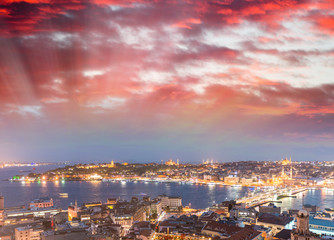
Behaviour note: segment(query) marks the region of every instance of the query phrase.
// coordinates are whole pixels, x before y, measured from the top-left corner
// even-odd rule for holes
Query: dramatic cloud
[[[123,158],[138,161],[158,161],[164,158],[178,157],[187,161],[199,161],[204,157],[214,157],[218,160],[279,159],[287,155],[292,155],[301,160],[329,160],[334,151],[329,147],[334,135],[334,18],[333,1],[262,0],[162,1],[129,0],[53,1],[47,0],[7,1],[0,3],[0,132],[0,153],[4,159],[31,160],[102,160],[112,158]],[[85,155],[79,154],[81,149],[85,149]]]

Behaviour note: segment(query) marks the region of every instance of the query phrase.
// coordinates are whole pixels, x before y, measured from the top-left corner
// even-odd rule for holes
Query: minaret
[[[177,165],[179,165],[179,159],[177,159]]]

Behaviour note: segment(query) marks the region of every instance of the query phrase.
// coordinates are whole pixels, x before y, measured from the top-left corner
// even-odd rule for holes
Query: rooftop
[[[222,223],[219,223],[215,221],[211,221],[213,222],[208,222],[203,228],[202,230],[205,230],[217,232],[225,234],[232,235],[236,233],[242,229],[242,228]]]
[[[311,225],[325,226],[328,227],[334,227],[334,221],[322,219],[318,219],[311,217],[310,216],[309,223]]]
[[[260,222],[273,224],[277,225],[281,225],[284,226],[293,221],[294,221],[294,218],[285,216],[278,216],[271,214],[261,214],[258,219],[257,221]]]
[[[35,199],[30,203],[45,203],[53,201],[53,199],[51,198],[46,197],[42,198]]]
[[[283,229],[274,236],[275,238],[284,239],[291,239],[291,231],[293,230]]]

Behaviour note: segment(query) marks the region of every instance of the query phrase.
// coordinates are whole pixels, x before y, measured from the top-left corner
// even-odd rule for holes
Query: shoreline
[[[98,180],[76,179],[71,179],[49,180],[25,180],[3,179],[2,181],[14,182],[35,183],[42,183],[51,182],[55,183],[64,182],[81,182],[104,183],[113,183],[117,182],[122,183],[126,183],[130,182],[135,183],[139,182],[140,183],[175,183],[189,185],[202,185],[215,186],[215,185],[219,186],[242,187],[262,189],[273,189],[279,187],[285,188],[279,185],[253,185],[233,184],[229,184],[222,182],[208,182],[200,181],[178,180],[162,180],[152,179],[148,180],[140,179],[136,180],[132,179],[121,179],[102,179]],[[299,186],[302,188],[307,188],[308,190],[313,189],[321,189],[334,190],[334,188],[329,188],[326,186]],[[300,192],[298,190],[291,195],[294,195]]]

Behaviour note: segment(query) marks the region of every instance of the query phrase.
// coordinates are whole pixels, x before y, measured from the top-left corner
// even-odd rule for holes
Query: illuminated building
[[[291,158],[290,156],[290,161],[288,158],[282,159],[282,165],[290,165],[291,163]]]
[[[34,210],[38,209],[45,208],[53,207],[53,199],[51,198],[39,198],[34,200],[29,204],[29,208]]]
[[[91,207],[102,206],[102,202],[100,201],[97,202],[85,203],[83,205],[88,208]]]
[[[31,226],[27,226],[25,227],[21,227],[15,228],[15,240],[40,240],[40,235],[43,231],[42,229],[38,228],[36,229]]]
[[[212,158],[211,160],[209,159],[204,160],[203,158],[202,163],[202,164],[207,165],[214,165],[212,164],[214,163]]]
[[[42,217],[51,216],[61,212],[61,209],[57,209],[52,207],[50,208],[45,208],[34,210],[28,210],[24,209],[20,210],[13,209],[15,210],[6,210],[6,216],[9,217],[16,217],[32,215],[35,217]]]
[[[167,161],[166,160],[165,165],[172,166],[178,165],[178,163],[173,161],[172,159],[171,159]]]
[[[169,197],[165,195],[161,195],[157,197],[161,202],[161,207],[164,208],[168,207],[172,210],[178,210],[179,207],[182,207],[182,198],[180,197]]]
[[[144,207],[140,207],[134,212],[133,217],[133,221],[138,221],[138,222],[142,221],[146,221],[146,212]]]
[[[240,178],[236,176],[226,176],[228,177],[224,177],[224,183],[229,184],[238,184],[240,180]]]
[[[114,168],[115,166],[113,159],[110,164],[107,166],[110,168]]]
[[[334,217],[330,214],[332,213],[324,212],[317,212],[314,216],[309,218],[309,225],[310,231],[317,234],[322,235],[334,236]]]
[[[68,207],[68,220],[71,221],[75,218],[79,217],[78,216],[78,213],[79,209],[77,205],[77,201],[75,201],[75,205],[73,207],[72,205]]]
[[[93,174],[89,176],[89,179],[92,180],[102,180],[102,176],[101,176],[97,174]]]

